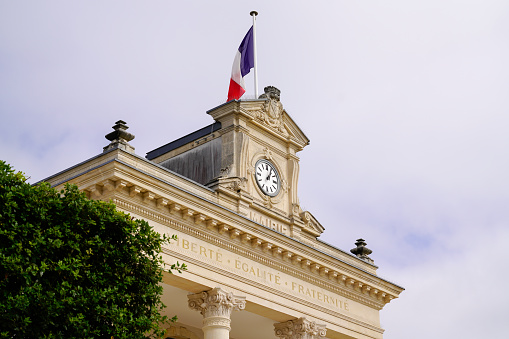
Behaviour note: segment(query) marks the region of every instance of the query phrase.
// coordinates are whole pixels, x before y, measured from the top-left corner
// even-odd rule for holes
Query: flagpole
[[[254,64],[254,81],[255,95],[255,99],[258,99],[258,87],[257,66],[257,58],[256,37],[256,17],[259,13],[255,11],[251,11],[250,14],[253,18],[253,44]]]

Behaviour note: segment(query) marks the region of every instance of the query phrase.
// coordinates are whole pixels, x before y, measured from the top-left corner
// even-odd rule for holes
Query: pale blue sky
[[[27,173],[33,183],[100,153],[108,142],[104,137],[118,119],[126,120],[136,138],[132,143],[140,155],[213,122],[205,112],[225,101],[233,59],[237,48],[251,24],[250,10],[258,10],[258,39],[259,91],[268,84],[280,88],[283,106],[312,141],[302,152],[299,192],[301,205],[312,213],[326,229],[321,239],[345,250],[353,249],[356,238],[365,238],[380,275],[405,287],[406,291],[381,312],[387,339],[463,338],[505,338],[509,332],[509,294],[503,288],[509,278],[505,247],[509,239],[509,162],[508,158],[509,92],[509,4],[506,0],[354,1],[206,1],[0,1],[0,158]],[[254,94],[251,74],[246,80],[249,95]]]

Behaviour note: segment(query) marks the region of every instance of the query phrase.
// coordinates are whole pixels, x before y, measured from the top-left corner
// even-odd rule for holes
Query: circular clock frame
[[[276,166],[269,161],[265,159],[261,159],[256,162],[255,167],[254,177],[259,189],[263,192],[262,193],[270,197],[274,197],[278,195],[281,189],[281,178],[277,169]],[[266,184],[268,180],[272,180],[271,185]],[[268,176],[267,179],[263,180],[265,176]],[[274,176],[276,181],[275,184],[274,182]],[[273,188],[274,184],[276,187]]]

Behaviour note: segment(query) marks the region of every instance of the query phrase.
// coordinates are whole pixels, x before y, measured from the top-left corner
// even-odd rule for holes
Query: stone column
[[[195,294],[188,295],[188,303],[190,308],[199,311],[203,316],[203,325],[202,329],[204,333],[204,339],[229,339],[229,333],[231,329],[230,324],[230,315],[233,310],[241,310],[245,308],[245,297],[237,296],[226,292],[220,288],[214,288],[214,289]]]
[[[298,319],[280,323],[274,323],[275,331],[275,335],[282,339],[319,339],[325,337],[326,331],[326,325],[321,324],[317,324],[313,321],[310,321],[303,317]]]

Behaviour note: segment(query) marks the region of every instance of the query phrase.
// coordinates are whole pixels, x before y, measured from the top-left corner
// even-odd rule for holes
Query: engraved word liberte
[[[340,299],[333,295],[307,286],[299,281],[287,276],[259,266],[251,263],[247,260],[236,258],[231,254],[217,251],[196,242],[191,241],[179,236],[177,242],[177,246],[185,250],[196,254],[228,267],[231,271],[243,272],[251,276],[279,286],[283,286],[295,293],[299,295],[303,295],[339,309],[350,312],[348,299]]]

